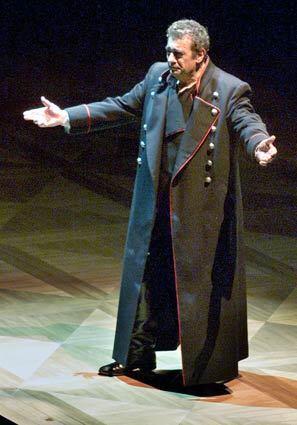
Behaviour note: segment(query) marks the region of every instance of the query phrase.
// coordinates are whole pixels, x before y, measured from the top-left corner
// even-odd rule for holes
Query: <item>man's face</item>
[[[192,49],[192,39],[188,36],[184,36],[183,38],[175,39],[169,37],[167,42],[166,49],[167,61],[171,72],[174,77],[184,83],[190,82],[193,78],[200,65],[203,59],[206,52],[203,48],[201,52],[194,52]]]

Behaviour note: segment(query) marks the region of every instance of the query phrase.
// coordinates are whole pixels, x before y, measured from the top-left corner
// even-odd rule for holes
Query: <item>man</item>
[[[271,162],[277,151],[273,144],[275,137],[268,134],[265,126],[249,101],[250,89],[248,84],[216,67],[208,57],[209,37],[206,28],[192,20],[179,20],[167,29],[166,63],[156,63],[149,70],[144,80],[122,97],[108,98],[100,102],[68,108],[63,110],[42,97],[44,108],[24,112],[24,117],[42,127],[64,125],[69,133],[86,132],[98,129],[103,125],[142,117],[137,170],[126,244],[113,357],[116,361],[99,369],[100,374],[111,376],[124,374],[134,369],[152,370],[156,367],[155,350],[175,350],[181,344],[183,380],[184,385],[227,381],[238,376],[238,361],[248,356],[245,280],[242,253],[242,210],[238,164],[239,148],[242,144],[249,156],[264,166]]]

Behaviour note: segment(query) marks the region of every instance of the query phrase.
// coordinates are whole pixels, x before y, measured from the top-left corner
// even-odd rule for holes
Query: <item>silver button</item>
[[[155,91],[152,91],[151,94],[152,97],[154,97],[155,93]]]
[[[207,162],[205,166],[205,170],[208,171],[212,168],[213,162],[211,160],[207,160]]]
[[[162,79],[161,75],[158,79],[158,80],[161,84],[162,81]]]
[[[209,150],[214,150],[215,146],[214,143],[210,142],[209,145]]]
[[[140,142],[140,146],[143,148],[145,148],[146,145],[144,141],[141,140]]]
[[[148,130],[147,129],[147,124],[144,124],[143,127],[144,131]]]
[[[139,156],[137,159],[137,164],[140,165],[142,164],[142,160]]]
[[[210,182],[211,184],[212,178],[209,176],[207,176],[205,179],[205,183],[209,184]]]
[[[216,116],[218,114],[218,110],[214,108],[211,110],[211,115],[214,116]]]
[[[216,91],[213,92],[213,97],[214,99],[218,99],[219,97],[219,93]]]
[[[211,132],[214,133],[216,132],[217,128],[216,126],[212,126],[211,128]]]

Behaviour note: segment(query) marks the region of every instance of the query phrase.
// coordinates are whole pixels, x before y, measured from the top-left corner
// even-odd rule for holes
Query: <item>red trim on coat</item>
[[[87,133],[89,133],[91,128],[91,116],[89,108],[86,104],[82,105],[86,108],[87,114]]]
[[[209,134],[213,125],[215,124],[218,119],[219,115],[221,112],[219,108],[197,96],[195,97],[199,99],[199,100],[210,106],[218,111],[218,115],[216,116],[214,120],[211,124],[209,128],[206,132],[204,136],[199,143],[196,148],[193,152],[180,167],[178,171],[176,173],[174,177],[174,179],[184,167],[192,158],[200,148],[202,146]]]
[[[261,132],[263,133],[259,132],[251,136],[249,140],[250,140],[259,135],[263,135],[265,133]],[[268,135],[266,138],[261,141],[263,141],[268,138],[270,137]]]
[[[185,385],[185,379],[183,371],[183,366],[182,347],[182,336],[181,327],[180,312],[180,308],[178,292],[178,288],[177,275],[176,268],[175,253],[172,234],[173,225],[172,224],[173,219],[172,216],[172,193],[171,189],[172,187],[170,183],[169,195],[169,199],[170,221],[171,242],[172,252],[173,263],[174,275],[174,279],[176,295],[178,323],[179,339],[179,343],[181,347],[181,355],[182,371],[183,385]]]
[[[186,382],[183,370],[184,370],[183,366],[182,349],[182,335],[181,328],[180,311],[180,307],[178,293],[178,284],[176,268],[176,259],[173,241],[172,234],[173,225],[172,202],[172,184],[173,180],[171,180],[169,191],[169,198],[170,220],[170,224],[172,247],[172,251],[173,263],[175,286],[176,292],[177,308],[178,322],[179,336],[179,340],[181,347],[182,376],[183,380],[183,386]],[[196,96],[199,100],[214,108],[218,110],[218,114],[213,121],[210,126],[192,154],[181,166],[175,175],[176,176],[192,158],[200,148],[202,146],[210,132],[212,127],[218,119],[220,113],[220,109],[200,98]]]

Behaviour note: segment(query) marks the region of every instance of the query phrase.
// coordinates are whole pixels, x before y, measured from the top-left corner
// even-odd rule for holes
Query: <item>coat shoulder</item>
[[[169,70],[167,62],[157,62],[153,64],[152,64],[147,73],[147,77],[152,85],[156,84],[156,83],[160,82],[160,78],[162,78],[169,73]]]
[[[167,62],[155,62],[154,65],[153,63],[149,69],[148,73],[153,75],[162,76],[163,73],[169,70]]]
[[[227,91],[231,91],[231,92],[239,88],[240,87],[244,88],[249,91],[251,90],[251,89],[248,83],[235,76],[234,75],[227,72],[220,68],[215,66],[215,77],[220,85]]]

